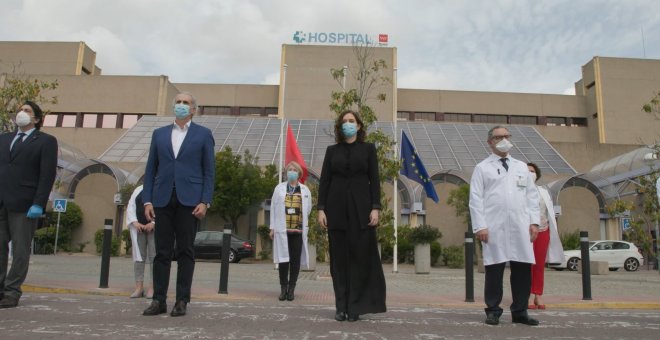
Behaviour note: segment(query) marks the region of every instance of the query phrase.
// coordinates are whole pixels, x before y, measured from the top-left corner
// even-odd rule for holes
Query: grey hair
[[[490,140],[493,136],[493,132],[495,129],[502,128],[507,130],[508,133],[509,131],[509,129],[505,126],[500,125],[496,125],[488,131],[488,140]]]
[[[301,178],[304,174],[304,172],[300,164],[294,161],[290,161],[286,166],[285,169],[287,169],[291,166],[294,167],[299,174],[299,175]]]
[[[177,104],[176,103],[176,97],[179,95],[186,95],[191,97],[192,102],[192,106],[196,111],[198,108],[197,101],[195,97],[190,92],[184,91],[185,92],[181,92],[176,95],[175,96],[173,100],[173,105]]]

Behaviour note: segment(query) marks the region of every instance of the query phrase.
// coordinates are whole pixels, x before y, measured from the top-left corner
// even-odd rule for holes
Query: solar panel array
[[[475,165],[492,153],[486,142],[487,132],[493,125],[478,124],[426,122],[397,122],[397,130],[404,130],[415,147],[430,174],[450,170],[458,170],[470,173]],[[274,118],[263,118],[212,116],[195,117],[195,122],[212,130],[216,145],[216,152],[230,146],[235,153],[242,153],[247,149],[253,155],[257,156],[261,165],[277,163],[279,159],[279,151],[281,120]],[[575,174],[575,170],[565,160],[532,126],[512,125],[509,128],[514,146],[511,152],[512,156],[526,162],[536,162],[544,173]],[[173,118],[166,116],[145,116],[101,156],[103,162],[146,162],[153,129],[173,123]],[[296,138],[301,152],[308,166],[318,170],[322,165],[325,150],[328,145],[334,144],[333,129],[334,122],[329,120],[290,120],[289,123]],[[393,133],[393,122],[377,122],[371,129],[379,129],[391,137]]]

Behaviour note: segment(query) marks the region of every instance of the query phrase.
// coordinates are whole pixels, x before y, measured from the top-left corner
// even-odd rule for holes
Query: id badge
[[[287,214],[291,215],[295,214],[295,209],[293,208],[288,208],[287,210]]]
[[[527,185],[527,181],[525,177],[519,176],[517,180],[517,186],[520,187],[526,187]]]

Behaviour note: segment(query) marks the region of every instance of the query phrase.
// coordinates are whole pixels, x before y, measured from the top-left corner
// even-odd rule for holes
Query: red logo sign
[[[386,34],[379,34],[379,43],[387,43],[388,41],[388,35]]]

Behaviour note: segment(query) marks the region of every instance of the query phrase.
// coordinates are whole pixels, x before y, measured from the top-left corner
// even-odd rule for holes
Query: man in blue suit
[[[43,112],[35,102],[26,101],[16,115],[15,122],[18,127],[17,131],[0,135],[0,308],[12,308],[17,306],[22,294],[21,286],[27,276],[30,256],[31,242],[37,226],[38,218],[42,216],[56,177],[58,152],[58,144],[56,138],[40,131],[43,120]],[[11,269],[7,272],[8,260],[8,244],[12,241],[13,257]]]
[[[185,316],[191,293],[191,286],[195,264],[193,247],[199,219],[204,217],[211,202],[214,188],[215,162],[214,139],[210,130],[192,122],[192,117],[197,111],[196,99],[189,93],[184,92],[177,95],[174,102],[175,123],[155,130],[152,135],[150,150],[144,177],[143,199],[146,218],[155,222],[155,238],[156,254],[153,266],[154,296],[151,304],[142,315],[155,315],[166,313],[167,309],[166,303],[173,249],[176,243],[177,273],[176,302],[170,316]]]

